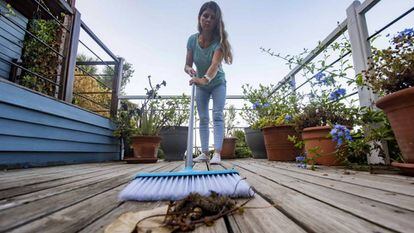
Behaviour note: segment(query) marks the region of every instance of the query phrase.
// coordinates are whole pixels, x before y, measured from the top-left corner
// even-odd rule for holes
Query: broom
[[[119,200],[155,201],[162,200],[179,200],[184,198],[191,193],[198,193],[203,196],[209,196],[213,192],[223,195],[233,197],[248,197],[253,196],[254,192],[245,180],[241,178],[239,174],[235,169],[207,171],[193,170],[193,131],[195,85],[193,84],[190,105],[190,113],[187,144],[187,151],[185,167],[182,171],[174,172],[150,173],[138,173],[134,178],[121,192],[119,196]]]

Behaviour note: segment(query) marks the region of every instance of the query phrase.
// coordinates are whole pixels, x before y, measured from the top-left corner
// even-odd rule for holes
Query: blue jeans
[[[226,83],[224,82],[214,87],[201,87],[197,86],[196,91],[196,98],[197,108],[200,120],[199,127],[200,133],[200,137],[202,152],[208,152],[209,138],[209,102],[211,96],[213,100],[213,110],[212,117],[213,115],[214,137],[214,150],[221,150],[223,141],[224,133],[224,114],[223,114],[226,98]]]

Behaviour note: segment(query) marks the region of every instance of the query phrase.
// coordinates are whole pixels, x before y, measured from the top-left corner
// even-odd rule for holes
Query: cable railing
[[[74,1],[66,0],[58,0],[54,2],[45,2],[41,0],[26,0],[27,4],[20,2],[10,2],[11,12],[0,10],[0,22],[4,24],[0,28],[0,38],[4,41],[0,46],[0,77],[42,93],[67,102],[76,104],[82,107],[107,117],[114,116],[117,110],[119,92],[122,75],[123,59],[116,56],[107,47],[80,18],[81,14],[74,8]],[[88,40],[97,44],[112,60],[104,61],[101,54],[91,49],[90,45],[79,39],[81,29],[88,36]],[[77,80],[85,78],[91,79],[90,83],[94,83],[99,91],[77,90]],[[80,43],[92,56],[92,61],[79,61],[78,47]],[[110,75],[93,72],[97,66],[103,66],[110,71]],[[39,29],[39,24],[50,29],[51,35],[43,36],[44,32]],[[0,0],[0,9],[7,9],[4,0]],[[98,95],[105,96],[104,98],[94,98]],[[25,14],[19,12],[23,9]],[[89,103],[82,106],[85,101]]]

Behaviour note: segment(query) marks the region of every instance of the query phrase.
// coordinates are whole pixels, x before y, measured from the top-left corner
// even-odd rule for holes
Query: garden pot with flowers
[[[299,115],[295,119],[297,129],[302,132],[301,136],[302,136],[307,163],[331,166],[339,165],[343,162],[341,158],[337,156],[338,149],[348,140],[352,140],[350,133],[349,127],[352,126],[352,118],[351,109],[339,102],[332,102],[323,98],[322,98],[307,105]]]
[[[153,87],[149,76],[148,78],[151,89],[149,90],[145,87],[147,97],[141,106],[133,109],[122,109],[117,115],[123,115],[122,111],[130,116],[131,121],[130,124],[131,127],[126,127],[120,128],[119,124],[115,133],[121,135],[126,133],[119,131],[129,131],[130,139],[134,152],[134,156],[131,158],[126,158],[125,160],[130,163],[150,163],[157,162],[158,149],[162,138],[158,135],[161,128],[165,123],[166,119],[163,115],[159,113],[156,107],[157,105],[158,97],[157,92],[162,85],[166,85],[165,81]]]
[[[414,125],[412,122],[414,118],[414,30],[411,28],[400,32],[391,39],[391,46],[386,49],[378,50],[373,51],[372,59],[370,59],[367,71],[364,72],[367,83],[373,90],[377,94],[382,97],[376,102],[376,106],[385,112],[389,120],[393,130],[404,160],[403,163],[393,162],[392,165],[401,169],[411,174],[414,174]]]
[[[261,117],[259,120],[259,126],[263,132],[264,139],[268,160],[275,161],[294,161],[297,155],[300,151],[295,147],[294,143],[289,140],[290,137],[295,137],[300,138],[300,137],[294,128],[292,115],[294,115],[298,112],[296,106],[298,95],[293,95],[283,98],[283,94],[287,92],[283,87],[279,90],[268,97],[266,103],[256,106],[261,113]]]

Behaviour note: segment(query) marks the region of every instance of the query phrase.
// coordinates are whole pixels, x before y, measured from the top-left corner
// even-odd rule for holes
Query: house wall
[[[17,85],[6,80],[0,78],[0,167],[24,167],[91,162],[99,162],[119,159],[119,141],[113,135],[114,125],[111,120],[62,101],[60,101]]]
[[[23,44],[25,33],[23,30],[6,19],[1,14],[0,19],[0,78],[9,79],[10,64],[3,60],[11,61],[13,59],[19,59],[21,56]],[[15,15],[6,16],[21,27],[26,29],[28,21],[28,19],[18,12],[19,11],[14,10]],[[3,15],[8,11],[6,4],[4,0],[0,0],[0,10]]]

